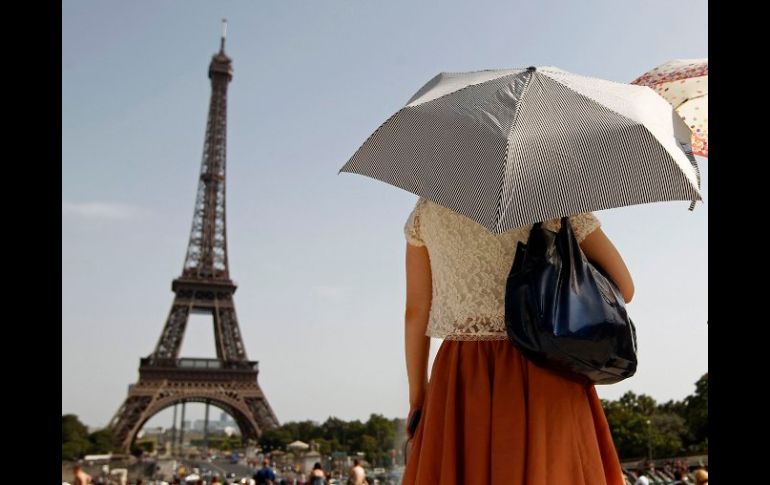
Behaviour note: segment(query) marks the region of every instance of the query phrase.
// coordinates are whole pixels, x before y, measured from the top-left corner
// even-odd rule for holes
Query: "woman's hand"
[[[420,388],[415,390],[410,390],[410,409],[407,418],[407,438],[410,439],[414,436],[419,422],[421,420],[422,410],[424,406],[425,395],[427,391],[428,382],[424,382]]]
[[[418,405],[411,405],[409,413],[407,417],[407,430],[406,428],[407,439],[412,439],[416,431],[418,425],[421,419],[422,411],[422,404]]]
[[[628,303],[632,300],[634,293],[634,285],[630,273],[618,251],[601,229],[596,229],[587,236],[580,245],[585,255],[592,263],[597,264],[604,270],[619,289],[626,303]]]

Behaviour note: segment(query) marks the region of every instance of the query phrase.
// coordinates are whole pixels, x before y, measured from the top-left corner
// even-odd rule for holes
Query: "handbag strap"
[[[574,277],[579,268],[588,263],[578,241],[576,236],[573,231],[569,217],[561,217],[561,226],[556,238],[556,244],[560,247],[561,258],[570,260],[570,264],[563,266],[563,270],[572,272]]]

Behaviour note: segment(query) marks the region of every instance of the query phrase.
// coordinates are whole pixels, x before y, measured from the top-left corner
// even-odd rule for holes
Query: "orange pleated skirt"
[[[507,340],[485,340],[477,341],[443,340],[434,360],[420,420],[408,453],[402,485],[625,485],[624,479],[607,421],[594,387],[575,382],[532,364]]]

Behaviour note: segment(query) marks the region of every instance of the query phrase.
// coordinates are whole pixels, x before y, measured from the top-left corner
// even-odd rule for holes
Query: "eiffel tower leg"
[[[176,456],[176,434],[177,412],[177,407],[176,403],[173,407],[173,416],[172,431],[171,452],[172,456]]]
[[[137,384],[132,387],[126,400],[116,414],[110,424],[114,436],[120,448],[126,452],[130,451],[130,446],[134,437],[139,432],[140,428],[151,416],[147,416],[147,411],[158,398],[160,387],[149,388]]]
[[[209,415],[209,408],[210,406],[209,402],[206,402],[205,407],[204,430],[204,448],[207,453],[208,451],[208,437]]]
[[[219,358],[228,361],[246,361],[247,358],[240,333],[232,298],[230,297],[223,301],[215,300],[214,316],[215,336],[218,354]]]
[[[186,402],[182,400],[181,421],[181,427],[179,445],[180,452],[184,455],[184,445],[185,423],[185,418]]]
[[[190,311],[190,306],[180,303],[175,299],[162,333],[155,350],[151,357],[154,360],[173,360],[178,358]]]
[[[263,429],[269,429],[281,426],[280,425],[274,412],[265,398],[246,398],[245,402],[252,415],[255,416],[256,420]]]
[[[180,403],[182,404],[179,438],[180,453],[184,438],[185,402],[193,401],[209,403],[221,408],[235,419],[245,440],[256,440],[264,430],[279,426],[278,421],[256,382],[256,371],[245,376],[232,374],[230,370],[216,369],[209,375],[201,375],[195,372],[180,371],[168,369],[171,378],[153,380],[140,377],[140,382],[131,387],[128,397],[111,422],[110,426],[122,450],[129,451],[134,438],[144,424],[153,416],[162,410]],[[156,372],[155,368],[139,370],[146,373]],[[211,381],[220,375],[216,386],[212,386]]]

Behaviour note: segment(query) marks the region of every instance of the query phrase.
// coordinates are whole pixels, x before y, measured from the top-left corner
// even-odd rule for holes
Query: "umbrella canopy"
[[[380,180],[426,198],[466,216],[497,234],[525,225],[577,213],[658,201],[677,200],[700,200],[698,168],[690,150],[690,130],[664,99],[647,87],[612,82],[573,74],[553,67],[494,70],[461,73],[441,73],[433,78],[366,140],[339,172],[357,173]]]
[[[297,440],[287,445],[288,448],[297,449],[308,449],[309,445],[306,443]]]
[[[657,67],[641,76],[631,83],[651,87],[670,103],[683,119],[692,131],[692,144],[694,154],[708,157],[708,58],[701,59],[681,59],[670,61]]]

